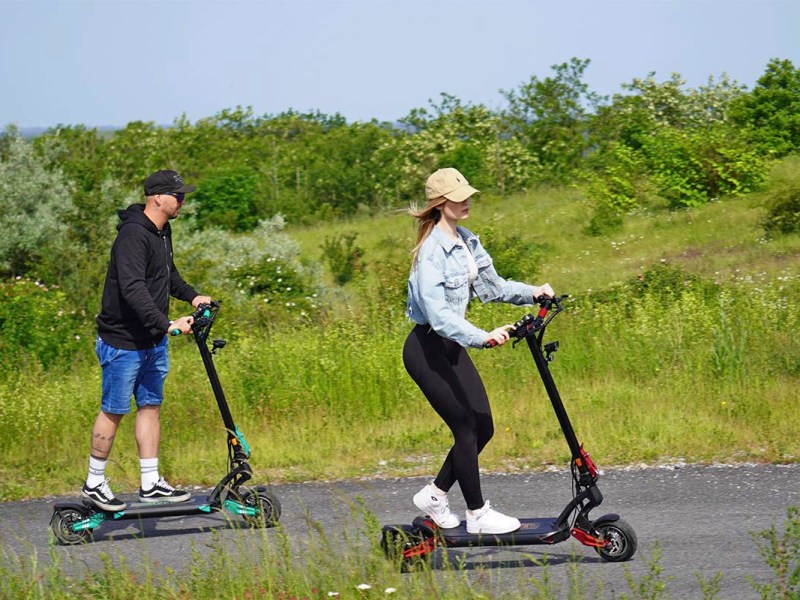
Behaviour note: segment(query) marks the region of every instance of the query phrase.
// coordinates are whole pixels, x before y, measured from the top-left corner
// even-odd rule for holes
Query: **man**
[[[159,476],[158,453],[160,438],[160,408],[163,398],[163,386],[169,367],[167,334],[177,331],[185,335],[191,333],[192,316],[183,316],[171,322],[167,316],[170,296],[189,302],[195,307],[211,301],[210,297],[200,295],[182,279],[173,261],[170,220],[177,218],[186,194],[195,190],[195,186],[185,184],[176,171],[160,170],[149,176],[144,183],[145,204],[134,204],[119,212],[121,222],[113,245],[104,286],[101,311],[97,318],[98,332],[96,351],[102,370],[102,404],[93,428],[88,476],[81,493],[102,509],[113,511],[123,510],[127,505],[114,496],[105,477],[105,468],[119,423],[130,410],[131,396],[136,400],[135,435],[139,451],[141,474],[140,500],[144,502],[182,502],[191,498],[188,492],[176,489]]]

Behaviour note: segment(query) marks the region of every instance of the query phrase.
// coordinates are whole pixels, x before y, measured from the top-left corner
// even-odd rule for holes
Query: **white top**
[[[459,244],[465,247],[467,256],[468,266],[468,276],[470,285],[474,282],[477,277],[478,271],[477,265],[473,255],[465,241],[461,235],[459,235]]]

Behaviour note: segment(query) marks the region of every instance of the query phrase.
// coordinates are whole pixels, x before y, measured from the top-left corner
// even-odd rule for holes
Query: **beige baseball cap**
[[[468,181],[459,171],[454,168],[442,168],[433,173],[427,180],[425,189],[427,198],[429,201],[443,196],[449,200],[456,202],[462,202],[474,194],[480,191],[469,185]]]

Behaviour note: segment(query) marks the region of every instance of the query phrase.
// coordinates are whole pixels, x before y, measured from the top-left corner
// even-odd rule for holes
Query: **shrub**
[[[256,196],[257,182],[255,172],[245,168],[233,168],[205,178],[192,198],[195,208],[194,214],[196,228],[201,229],[215,227],[238,232],[250,231],[256,227],[259,221],[259,216]]]
[[[549,248],[547,244],[526,240],[517,233],[503,233],[496,227],[489,226],[483,228],[481,233],[482,243],[492,257],[494,266],[498,274],[504,278],[518,281],[531,282],[536,278],[539,270],[539,264]]]
[[[363,272],[365,265],[363,261],[364,250],[355,244],[356,234],[342,234],[330,238],[326,237],[322,245],[322,260],[327,264],[335,282],[340,286],[348,283]]]
[[[63,220],[72,207],[69,187],[59,171],[46,171],[43,160],[36,156],[31,145],[19,137],[12,135],[9,140],[6,155],[0,163],[0,199],[3,203],[3,209],[0,213],[0,227],[3,232],[0,242],[0,272],[6,275],[18,275],[28,273],[41,258],[48,248],[59,247],[63,243],[66,230]]]
[[[613,149],[597,158],[600,165],[597,173],[590,175],[586,186],[589,197],[594,206],[594,215],[584,231],[589,235],[597,236],[619,230],[623,222],[623,215],[641,206],[648,186],[648,180],[642,154],[623,144],[616,144]]]
[[[653,173],[653,181],[659,192],[674,208],[698,206],[723,196],[742,194],[759,189],[766,179],[766,161],[748,147],[742,135],[724,125],[719,125],[700,130],[684,130],[672,128],[663,128],[644,143],[643,150],[649,170]]]
[[[775,576],[773,581],[765,584],[760,584],[749,578],[752,586],[757,590],[762,598],[769,599],[797,598],[800,593],[800,507],[791,505],[787,510],[787,519],[784,532],[779,533],[773,524],[769,529],[752,535],[757,545],[759,552],[766,563],[772,570]]]
[[[40,282],[21,277],[0,283],[0,353],[8,360],[32,359],[45,367],[53,366],[63,359],[71,359],[86,344],[80,340],[83,334],[81,322],[83,316],[68,308],[65,295],[61,290],[49,288]]]
[[[237,289],[259,303],[257,311],[262,317],[272,321],[289,315],[306,316],[317,308],[316,296],[299,272],[286,262],[274,256],[268,256],[253,262],[247,263],[235,269],[231,274],[231,278],[235,283]]]
[[[768,197],[768,212],[763,220],[762,224],[768,235],[793,233],[800,232],[800,158],[793,158],[778,166],[773,175],[773,181]]]
[[[303,317],[305,312],[319,308],[315,290],[320,289],[318,266],[305,264],[300,259],[299,245],[282,230],[285,224],[281,216],[262,221],[251,233],[244,235],[218,229],[211,229],[185,234],[181,232],[174,236],[176,263],[183,277],[197,289],[229,304],[232,322],[240,322],[248,328],[248,319],[255,319],[261,326],[269,321],[279,322],[287,318]]]

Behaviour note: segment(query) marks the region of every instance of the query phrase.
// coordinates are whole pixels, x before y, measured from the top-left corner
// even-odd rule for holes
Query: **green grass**
[[[549,337],[563,344],[551,368],[579,436],[601,465],[660,460],[794,462],[800,456],[796,382],[800,372],[800,306],[800,235],[765,241],[759,223],[764,210],[759,196],[730,199],[675,213],[656,206],[627,217],[623,231],[610,237],[590,238],[581,232],[591,213],[585,198],[571,190],[538,190],[522,197],[479,199],[467,224],[479,233],[485,228],[514,233],[550,248],[540,264],[530,266],[537,282],[546,281],[577,299],[549,328]],[[316,260],[324,238],[356,231],[368,267],[364,277],[325,295],[332,308],[319,322],[272,326],[268,332],[225,328],[238,317],[225,303],[213,334],[230,340],[215,362],[234,416],[254,450],[252,462],[259,480],[290,481],[377,475],[428,475],[447,451],[451,436],[405,372],[399,357],[409,326],[402,313],[402,296],[414,226],[407,214],[393,213],[291,230],[308,260]],[[85,475],[90,429],[99,404],[100,371],[89,351],[65,368],[45,371],[35,364],[19,363],[0,376],[0,500],[77,491]],[[568,464],[568,452],[526,346],[471,353],[489,389],[496,426],[496,435],[482,456],[482,467],[491,470],[537,469]],[[214,485],[225,468],[224,431],[193,341],[171,340],[173,367],[167,382],[161,453],[162,471],[178,484]],[[118,491],[137,489],[139,473],[131,416],[123,420],[108,471]],[[703,279],[670,289],[668,281],[647,295],[628,283],[662,263]],[[487,329],[518,319],[526,310],[514,306],[472,304],[470,318]]]
[[[622,232],[594,239],[581,233],[592,212],[583,197],[570,190],[541,190],[510,199],[481,198],[466,224],[479,233],[486,228],[512,233],[549,248],[542,261],[529,267],[537,282],[547,281],[576,298],[548,330],[548,338],[562,342],[551,368],[578,435],[600,466],[680,460],[794,462],[800,458],[797,382],[800,375],[800,235],[766,240],[759,225],[764,211],[761,196],[731,199],[676,213],[656,206],[627,217]],[[307,260],[317,260],[324,237],[356,232],[368,269],[362,278],[324,294],[331,309],[316,322],[281,324],[243,333],[232,303],[224,304],[212,336],[230,341],[215,360],[234,418],[252,446],[256,480],[273,482],[389,475],[431,475],[451,444],[450,435],[403,369],[400,351],[409,326],[402,314],[402,292],[414,230],[408,215],[393,213],[293,230]],[[154,597],[195,598],[320,598],[335,590],[344,598],[381,597],[420,597],[459,598],[557,596],[544,568],[533,578],[522,575],[517,589],[497,592],[489,573],[425,572],[404,578],[377,550],[377,523],[364,511],[347,552],[317,552],[331,542],[311,523],[308,544],[291,543],[282,530],[266,532],[256,547],[233,553],[221,543],[196,556],[185,574],[159,569],[155,560],[144,558],[144,571],[107,556],[104,568],[86,579],[52,553],[50,562],[0,549],[0,596],[17,598]],[[34,362],[17,361],[0,376],[0,500],[77,492],[86,475],[90,428],[99,404],[100,372],[89,350],[63,367],[46,371]],[[568,451],[525,344],[472,354],[491,396],[496,435],[481,457],[484,470],[521,471],[568,466]],[[226,470],[225,436],[206,375],[191,339],[171,340],[172,370],[167,382],[160,458],[163,472],[176,484],[213,485]],[[123,420],[107,472],[119,492],[138,489],[139,470],[131,416]],[[771,589],[787,590],[787,573],[796,568],[796,511],[784,538],[765,532],[762,553],[777,575]],[[650,572],[638,581],[631,577],[621,597],[667,598],[668,586],[659,569],[657,548],[651,549]],[[515,320],[527,311],[509,305],[472,305],[469,318],[486,328]],[[570,578],[569,598],[609,597],[601,582],[587,585],[577,565]],[[720,576],[698,583],[698,597],[715,598]],[[650,289],[635,284],[642,275]]]

